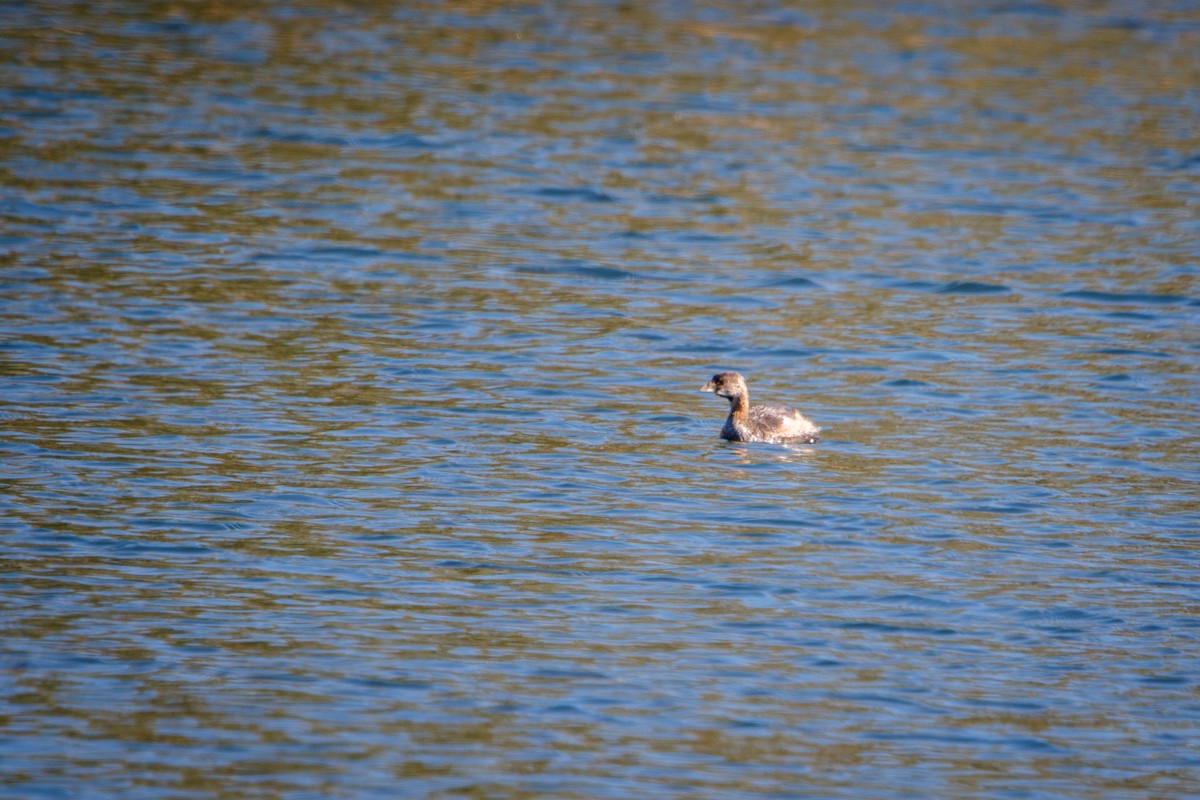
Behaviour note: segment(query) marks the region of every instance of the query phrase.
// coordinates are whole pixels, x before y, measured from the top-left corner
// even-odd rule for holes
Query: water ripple
[[[0,446],[4,690],[0,692],[0,782],[11,797],[451,797],[1187,797],[1200,785],[1196,715],[1197,379],[1193,114],[1195,14],[1185,8],[984,5],[755,7],[673,4],[630,7],[388,4],[321,9],[34,3],[1,10]],[[795,405],[826,430],[818,446],[747,445],[717,438],[728,404],[697,386],[723,368],[747,374],[755,401]]]

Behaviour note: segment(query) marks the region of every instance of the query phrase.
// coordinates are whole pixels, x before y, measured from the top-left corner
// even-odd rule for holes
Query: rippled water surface
[[[950,3],[7,3],[0,12],[0,795],[7,798],[1042,798],[1170,798],[1200,795],[1200,10],[1190,3]],[[739,445],[718,439],[725,403],[696,389],[719,368],[743,371],[757,399],[796,405],[826,429],[817,446]]]

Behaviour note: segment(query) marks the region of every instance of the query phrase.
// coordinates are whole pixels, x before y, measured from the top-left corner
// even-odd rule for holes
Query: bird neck
[[[740,417],[747,415],[750,407],[748,392],[729,397],[732,415]]]

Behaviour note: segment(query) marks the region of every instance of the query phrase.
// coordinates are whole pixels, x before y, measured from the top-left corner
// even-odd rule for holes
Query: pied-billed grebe
[[[736,372],[725,372],[714,375],[700,390],[714,392],[730,401],[730,413],[721,431],[721,437],[729,441],[782,443],[787,442],[817,442],[820,428],[796,411],[787,407],[767,405],[750,405],[748,388],[744,377]]]

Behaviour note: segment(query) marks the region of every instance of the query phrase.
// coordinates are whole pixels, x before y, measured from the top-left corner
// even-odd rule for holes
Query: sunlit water
[[[33,4],[0,10],[0,375],[3,637],[0,641],[0,792],[4,797],[279,798],[1184,797],[1200,793],[1200,370],[1200,12],[1185,4],[398,4]],[[740,445],[719,440],[724,401],[696,390],[717,369],[740,369],[758,400],[795,405],[826,429],[816,446]]]

